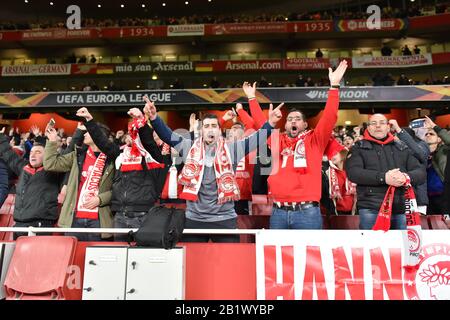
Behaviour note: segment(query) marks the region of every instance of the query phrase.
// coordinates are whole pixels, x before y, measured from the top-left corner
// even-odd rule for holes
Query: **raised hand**
[[[269,124],[273,127],[275,127],[276,123],[280,120],[282,116],[281,109],[283,107],[284,103],[284,102],[280,104],[274,109],[272,104],[270,104],[269,109]]]
[[[392,129],[396,131],[396,132],[400,132],[401,131],[401,127],[399,126],[397,121],[395,119],[391,119],[390,121],[389,119],[389,124],[391,125]]]
[[[256,82],[253,83],[253,85],[249,85],[251,84],[247,82],[244,82],[242,87],[245,94],[246,94],[247,98],[255,98],[256,96]]]
[[[89,121],[93,119],[92,115],[91,115],[86,107],[81,107],[83,108],[78,109],[76,115],[79,117],[85,118],[86,121]]]
[[[83,123],[82,122],[78,122],[77,126],[77,130],[78,129],[82,131],[87,131],[87,130]]]
[[[347,62],[346,60],[342,60],[334,72],[331,68],[328,68],[329,72],[329,75],[330,85],[339,85],[347,68]]]
[[[157,110],[153,102],[149,100],[150,99],[146,96],[143,97],[143,98],[146,103],[144,107],[144,112],[149,119],[153,121],[154,120],[156,119],[157,115]]]
[[[234,114],[232,110],[229,110],[223,115],[222,120],[223,118],[224,122],[226,122],[233,119],[234,118]]]
[[[131,108],[130,110],[129,108],[128,115],[131,116],[132,118],[136,118],[139,119],[144,117],[143,113],[137,108]]]
[[[57,136],[58,136],[57,132],[53,127],[47,126],[45,134],[49,141],[54,142],[58,141],[57,140]]]
[[[235,108],[236,112],[236,113],[243,109],[243,105],[241,103],[237,103]]]
[[[41,135],[42,133],[39,128],[39,127],[36,126],[36,125],[32,125],[30,129],[34,136],[36,136],[36,137]]]
[[[0,133],[4,134],[5,132],[6,127],[3,127],[0,131]]]
[[[429,129],[433,129],[436,125],[436,123],[431,120],[428,116],[425,116],[425,119],[424,124],[425,128]]]
[[[116,139],[118,140],[124,136],[125,134],[123,130],[118,130],[116,133]]]

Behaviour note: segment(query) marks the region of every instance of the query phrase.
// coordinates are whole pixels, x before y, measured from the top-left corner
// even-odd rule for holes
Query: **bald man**
[[[386,117],[381,114],[375,114],[370,117],[367,129],[364,133],[363,140],[357,141],[348,154],[345,166],[348,178],[357,185],[357,206],[360,219],[360,229],[370,230],[375,223],[389,185],[396,187],[391,218],[391,229],[406,229],[405,202],[404,196],[405,192],[404,184],[406,180],[405,173],[409,176],[413,187],[426,181],[426,172],[404,142],[398,140],[394,140],[394,136],[390,133],[390,126]]]

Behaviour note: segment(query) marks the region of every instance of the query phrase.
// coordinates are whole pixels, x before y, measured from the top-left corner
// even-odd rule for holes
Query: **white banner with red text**
[[[423,230],[423,244],[416,243],[417,247],[422,246],[418,268],[408,269],[404,267],[404,257],[408,234],[407,231],[392,230],[387,232],[377,231],[343,230],[262,230],[256,237],[257,287],[257,299],[262,300],[441,300],[450,300],[450,230]]]
[[[405,56],[391,56],[371,57],[373,56],[356,57],[352,58],[352,68],[390,68],[409,67],[429,65],[433,64],[432,55],[428,53],[424,54]]]
[[[3,66],[0,74],[4,77],[11,76],[9,77],[20,76],[36,76],[59,75],[69,75],[71,72],[71,64],[30,64],[28,65],[15,65]]]

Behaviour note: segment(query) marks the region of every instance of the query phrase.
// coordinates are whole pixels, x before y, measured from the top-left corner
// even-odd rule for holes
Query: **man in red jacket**
[[[274,206],[270,222],[270,229],[322,229],[322,218],[319,205],[321,194],[321,172],[322,158],[334,127],[336,123],[339,103],[339,84],[347,67],[347,62],[343,59],[334,72],[329,67],[329,78],[331,87],[328,93],[328,99],[322,115],[314,130],[307,130],[308,125],[303,113],[297,110],[291,110],[287,116],[285,127],[285,133],[279,135],[279,153],[272,152],[272,172],[268,179],[269,196],[274,200]]]

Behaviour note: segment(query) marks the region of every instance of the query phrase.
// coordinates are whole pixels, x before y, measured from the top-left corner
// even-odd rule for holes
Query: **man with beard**
[[[272,151],[272,172],[268,179],[269,196],[275,201],[270,221],[270,229],[322,229],[322,218],[319,203],[321,196],[321,177],[322,157],[336,123],[339,103],[339,84],[347,67],[347,63],[344,59],[334,72],[329,67],[329,78],[331,87],[328,93],[327,103],[319,122],[314,130],[307,130],[308,125],[304,115],[301,111],[294,109],[288,113],[285,128],[286,132],[280,135],[279,153]]]

